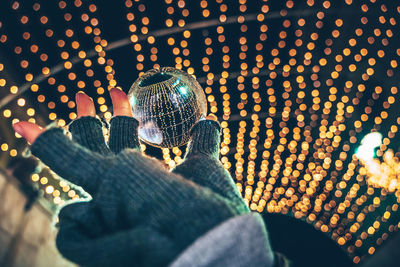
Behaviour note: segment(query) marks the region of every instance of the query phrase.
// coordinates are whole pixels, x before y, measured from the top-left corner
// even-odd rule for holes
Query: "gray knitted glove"
[[[218,122],[210,120],[201,120],[191,129],[191,140],[188,145],[184,161],[173,170],[173,172],[181,175],[199,185],[210,188],[211,190],[229,200],[235,205],[235,209],[241,214],[251,212],[239,192],[230,174],[228,173],[219,160],[220,133],[221,128]]]
[[[101,229],[93,232],[98,232],[107,229],[109,234],[113,235],[123,231],[128,231],[140,225],[145,225],[155,230],[155,236],[160,235],[160,239],[166,237],[174,243],[172,251],[181,251],[198,237],[224,220],[240,213],[232,203],[209,189],[202,187],[184,179],[180,176],[166,171],[158,161],[144,157],[138,152],[131,150],[126,150],[114,156],[101,155],[71,141],[65,137],[60,129],[50,129],[37,138],[32,148],[32,152],[57,173],[61,176],[82,187],[94,197],[87,208],[88,218],[96,218],[102,225]],[[70,259],[76,262],[83,258],[84,251],[76,250],[80,255],[69,255]],[[91,237],[99,242],[113,240]],[[64,243],[58,239],[59,247],[61,251],[67,247],[60,245]],[[59,233],[69,233],[67,226]],[[119,243],[110,241],[116,249]],[[79,139],[82,145],[84,138]],[[157,251],[150,252],[157,255]],[[80,203],[83,208],[86,204]],[[175,255],[170,255],[172,260]],[[86,134],[86,138],[92,136]]]
[[[104,155],[108,155],[114,153],[118,153],[126,148],[130,148],[139,150],[140,146],[137,133],[138,121],[132,117],[122,116],[113,117],[110,122],[110,131],[109,146],[106,145],[102,129],[103,127],[102,123],[98,118],[87,116],[89,117],[82,117],[72,122],[69,126],[69,131],[71,132],[73,140],[92,151],[97,152]]]

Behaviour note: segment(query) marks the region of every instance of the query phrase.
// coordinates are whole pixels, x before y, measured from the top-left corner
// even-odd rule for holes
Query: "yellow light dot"
[[[27,115],[30,116],[34,116],[35,114],[35,110],[32,108],[28,108],[27,111]]]
[[[43,184],[47,184],[48,182],[48,181],[47,177],[43,177],[40,179],[40,183]]]
[[[54,190],[54,187],[51,185],[50,185],[45,188],[45,192],[48,194],[52,194]]]
[[[55,191],[51,194],[55,197],[61,196],[60,195],[60,191],[58,190],[53,190]]]
[[[116,87],[117,83],[116,80],[113,79],[109,81],[109,85],[112,87]]]
[[[10,149],[10,156],[13,157],[17,156],[18,153],[16,149],[12,149],[11,151]]]
[[[375,229],[373,227],[369,227],[367,232],[369,232],[367,233],[371,235],[375,233]]]
[[[60,120],[59,119],[57,123],[59,127],[64,127],[66,124],[65,120],[61,119]]]
[[[39,88],[40,87],[36,84],[32,84],[31,87],[31,91],[33,92],[37,92]]]
[[[70,61],[66,61],[64,64],[65,69],[71,69],[72,67],[72,63]]]
[[[11,86],[10,89],[10,93],[15,94],[19,93],[18,92],[18,87],[16,86]]]
[[[53,201],[55,204],[60,204],[61,202],[61,198],[58,196],[54,198]]]
[[[370,255],[374,254],[375,250],[375,248],[374,247],[370,247],[368,251],[368,252]]]
[[[3,112],[3,116],[7,118],[9,118],[10,117],[12,113],[11,110],[7,109],[6,108]]]
[[[25,105],[26,102],[25,99],[21,98],[20,97],[17,101],[18,106],[22,106],[21,107]]]
[[[72,111],[69,115],[69,117],[72,121],[73,120],[77,117],[77,114],[73,112]]]
[[[9,147],[8,148],[8,144],[4,143],[1,145],[1,150],[3,151],[7,151]]]
[[[112,115],[109,111],[108,111],[104,113],[104,116],[107,120],[111,119]]]
[[[39,181],[40,176],[38,175],[40,174],[33,174],[31,177],[32,181],[35,182]]]
[[[25,75],[25,77],[26,81],[32,81],[33,79],[33,75],[29,73]]]
[[[49,116],[50,121],[51,120],[55,120],[57,117],[56,113],[50,113]]]
[[[345,238],[341,237],[340,237],[337,242],[338,242],[339,245],[344,245],[346,241]]]
[[[106,112],[108,109],[107,105],[101,105],[100,108],[101,113],[102,112]]]
[[[71,190],[68,192],[68,196],[71,198],[73,198],[76,194],[77,193],[73,190]]]

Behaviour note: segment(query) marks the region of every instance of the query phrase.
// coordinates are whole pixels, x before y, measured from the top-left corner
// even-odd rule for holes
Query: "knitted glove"
[[[141,225],[145,225],[173,241],[178,251],[182,250],[199,236],[226,219],[239,214],[232,203],[209,189],[202,187],[184,179],[180,176],[166,171],[158,161],[144,157],[138,152],[131,150],[126,150],[114,156],[108,156],[93,152],[71,141],[65,137],[61,129],[53,128],[45,132],[38,137],[32,147],[32,153],[38,157],[46,164],[61,176],[82,187],[93,196],[92,204],[97,213],[95,218],[99,218],[112,235]],[[158,254],[154,250],[148,253]],[[170,255],[172,259],[177,255]],[[117,246],[118,242],[112,242]]]
[[[110,122],[110,131],[109,146],[106,145],[103,133],[103,124],[98,118],[87,116],[75,120],[70,123],[69,128],[73,140],[84,147],[90,150],[104,155],[111,156],[115,153],[117,153],[126,148],[139,150],[139,143],[136,130],[138,126],[138,121],[131,117],[121,116],[113,117]],[[76,231],[84,230],[87,234],[91,233],[91,236],[102,236],[108,233],[101,224],[101,220],[98,213],[92,212],[97,210],[94,208],[88,211],[89,206],[95,206],[91,200],[90,202],[79,202],[66,206],[62,209],[60,214],[63,218],[60,222],[60,228],[76,229]],[[61,237],[63,231],[60,231],[59,237]],[[65,240],[68,240],[68,235]]]
[[[163,266],[168,264],[179,251],[172,241],[154,229],[142,229],[136,227],[120,231],[114,233],[106,226],[98,209],[92,200],[88,202],[77,202],[64,206],[59,213],[59,230],[56,241],[57,248],[67,258],[81,265],[90,266],[123,266],[127,265],[138,266]],[[112,152],[117,153],[126,148],[139,150],[139,145],[137,133],[138,121],[131,117],[121,116],[113,117],[110,122],[109,148],[105,143],[103,132],[103,126],[100,120],[94,117],[88,116],[74,120],[68,127],[74,141],[92,151],[105,155],[112,155]],[[125,220],[114,218],[123,224]]]
[[[139,150],[140,146],[137,128],[138,130],[139,123],[137,120],[131,117],[123,116],[118,116],[112,118],[110,122],[110,132],[109,147],[114,153],[118,153],[127,148]]]
[[[108,148],[104,140],[101,121],[97,118],[88,116],[89,117],[82,117],[72,122],[69,126],[69,131],[71,132],[73,140],[79,144],[93,151],[104,155],[108,155],[114,153],[118,153],[126,148],[130,148],[139,150],[140,146],[137,133],[137,128],[139,124],[137,120],[131,117],[123,116],[117,116],[112,118],[110,122],[110,135]]]
[[[106,144],[105,144],[103,132],[103,126],[101,121],[94,117],[88,116],[86,117],[82,117],[73,121],[69,126],[69,131],[71,132],[73,140],[84,147],[85,147],[92,151],[105,155],[112,154],[112,152]]]
[[[215,192],[233,201],[241,211],[241,213],[250,211],[237,189],[232,178],[219,161],[219,156],[220,136],[221,128],[218,122],[210,120],[201,120],[191,129],[191,139],[187,149],[184,161],[172,171],[202,186],[210,188]],[[93,151],[106,155],[111,153],[110,148],[114,153],[118,153],[126,148],[130,148],[139,149],[139,144],[137,132],[138,121],[132,117],[116,116],[110,122],[110,130],[109,149],[105,144],[100,120],[93,117],[83,117],[72,122],[69,129],[72,134],[74,140]]]
[[[219,160],[219,156],[220,136],[221,128],[218,122],[210,120],[201,120],[191,129],[191,140],[188,145],[184,161],[173,170],[173,172],[181,175],[199,185],[210,188],[213,191],[231,201],[236,207],[240,214],[251,212],[239,192],[231,176],[223,166]]]

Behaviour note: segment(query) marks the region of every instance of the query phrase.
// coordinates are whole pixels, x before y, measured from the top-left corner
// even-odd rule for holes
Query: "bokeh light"
[[[330,237],[350,255],[355,264],[376,253],[387,238],[400,227],[398,208],[400,193],[390,179],[368,182],[374,173],[392,177],[399,155],[397,136],[400,113],[396,101],[398,97],[400,45],[396,38],[399,34],[400,7],[398,1],[310,0],[303,1],[227,0],[178,1],[164,0],[158,6],[142,0],[111,1],[100,4],[84,1],[1,1],[0,6],[0,111],[1,122],[0,145],[1,165],[5,166],[10,157],[21,155],[26,143],[12,131],[11,124],[21,119],[46,125],[54,121],[63,128],[76,117],[74,98],[75,92],[84,91],[94,99],[99,117],[108,121],[112,115],[111,101],[106,91],[118,85],[127,92],[133,81],[147,70],[169,65],[194,75],[204,89],[209,111],[218,117],[222,125],[221,148],[221,162],[234,178],[239,190],[253,211],[286,214],[307,222]],[[81,196],[79,192],[45,168],[40,174],[32,174],[32,180],[46,192],[45,197],[58,205]],[[374,167],[368,171],[355,152],[362,140],[370,132],[381,132],[383,141],[374,151]],[[171,168],[182,161],[185,147],[158,149],[142,145],[144,153],[160,158]]]

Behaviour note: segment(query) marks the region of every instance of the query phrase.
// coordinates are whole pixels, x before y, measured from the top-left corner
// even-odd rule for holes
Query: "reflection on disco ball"
[[[139,132],[139,137],[148,144],[158,147],[169,148],[182,145],[188,142],[190,130],[194,124],[198,122],[201,117],[206,115],[207,109],[206,99],[203,90],[198,82],[190,75],[186,72],[169,67],[165,67],[158,69],[153,69],[148,71],[134,82],[129,91],[128,96],[133,112],[133,116],[140,121]]]

